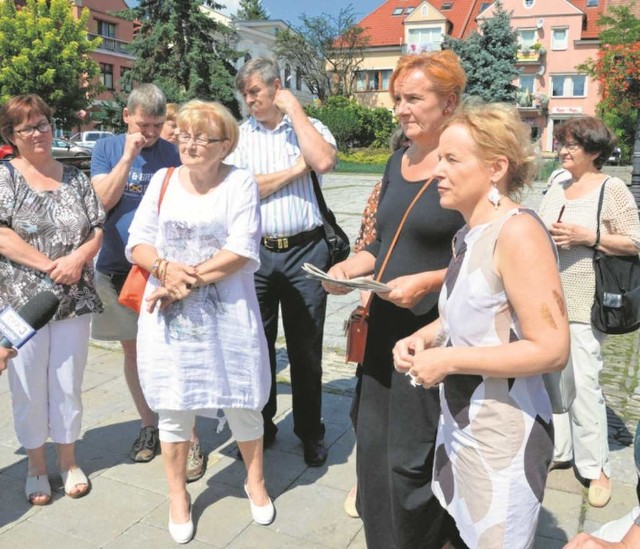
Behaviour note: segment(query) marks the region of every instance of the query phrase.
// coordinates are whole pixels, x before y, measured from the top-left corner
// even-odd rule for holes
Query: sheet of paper
[[[308,277],[333,284],[350,288],[384,293],[391,291],[391,288],[385,284],[366,277],[357,277],[352,279],[344,280],[334,278],[315,266],[309,263],[305,263],[302,268],[306,272]]]

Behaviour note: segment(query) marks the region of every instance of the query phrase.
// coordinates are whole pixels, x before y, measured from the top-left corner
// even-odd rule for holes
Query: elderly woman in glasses
[[[154,176],[131,225],[127,253],[132,261],[151,273],[145,292],[146,306],[139,318],[138,347],[139,351],[138,366],[141,383],[147,402],[158,413],[161,446],[170,492],[169,532],[175,541],[185,544],[193,535],[190,500],[185,486],[185,469],[191,431],[197,414],[212,414],[222,407],[242,454],[247,471],[244,489],[249,499],[253,520],[260,524],[270,524],[276,512],[266,490],[263,474],[263,420],[260,412],[268,397],[270,386],[270,372],[265,340],[252,275],[259,265],[260,212],[257,184],[249,172],[221,163],[237,144],[238,126],[230,112],[218,103],[195,100],[183,105],[178,114],[178,144],[182,165],[171,175],[159,213],[158,200],[167,170],[162,170]]]
[[[52,290],[60,300],[60,305],[52,321],[24,345],[9,367],[9,378],[16,435],[29,456],[25,494],[31,505],[44,505],[52,499],[45,457],[45,442],[50,437],[56,444],[59,469],[67,495],[76,499],[89,491],[89,481],[76,462],[74,448],[80,433],[82,412],[81,387],[87,356],[91,313],[100,312],[103,307],[94,288],[92,260],[101,246],[104,211],[87,177],[75,167],[62,165],[52,157],[51,109],[38,95],[15,96],[5,103],[0,113],[0,134],[17,149],[17,157],[0,167],[0,307],[8,304],[17,309],[42,290]]]
[[[540,216],[548,227],[558,248],[561,278],[566,299],[571,338],[571,351],[567,374],[573,370],[576,390],[576,396],[567,413],[554,415],[555,449],[553,468],[570,466],[572,459],[578,472],[589,484],[588,501],[592,507],[601,507],[607,504],[611,496],[611,468],[609,456],[606,407],[599,377],[603,367],[601,346],[606,336],[591,325],[591,310],[595,292],[594,249],[613,255],[637,255],[640,249],[640,225],[635,201],[623,180],[603,174],[601,170],[615,145],[615,138],[609,129],[595,117],[583,116],[570,119],[555,127],[554,136],[558,143],[559,157],[562,169],[551,175],[549,188],[540,206]],[[604,197],[600,221],[600,236],[597,235],[597,211],[601,188]]]

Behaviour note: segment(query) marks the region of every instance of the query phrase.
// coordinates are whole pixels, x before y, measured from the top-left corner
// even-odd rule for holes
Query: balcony
[[[134,58],[127,49],[129,42],[122,41],[115,38],[103,36],[91,33],[89,33],[89,39],[93,39],[97,37],[101,38],[102,42],[98,49],[118,54],[132,58]]]
[[[517,51],[516,56],[516,62],[519,64],[527,64],[531,65],[542,64],[542,60],[544,55],[546,55],[546,49],[540,46],[536,43],[534,47],[528,48],[522,48]]]

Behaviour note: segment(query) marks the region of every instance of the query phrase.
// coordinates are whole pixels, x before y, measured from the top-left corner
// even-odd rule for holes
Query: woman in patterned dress
[[[393,350],[396,369],[408,373],[417,391],[440,385],[441,405],[433,479],[433,491],[455,521],[463,541],[472,548],[523,548],[532,547],[553,445],[551,405],[540,374],[563,368],[569,352],[568,325],[553,243],[535,212],[520,208],[514,199],[532,175],[533,160],[528,128],[511,105],[464,105],[446,123],[438,145],[439,162],[435,170],[442,207],[458,210],[467,222],[454,238],[454,252],[439,299],[440,318],[397,344]]]
[[[161,448],[170,495],[169,532],[177,543],[187,543],[194,533],[189,495],[186,489],[186,463],[196,414],[213,415],[222,407],[241,453],[248,474],[244,485],[253,518],[258,524],[268,524],[274,520],[275,510],[267,492],[263,472],[263,422],[261,412],[269,395],[270,368],[253,275],[259,264],[260,214],[258,188],[254,177],[249,172],[221,162],[236,146],[239,133],[237,123],[229,111],[218,103],[193,100],[182,106],[177,115],[179,151],[182,163],[170,177],[159,213],[158,201],[166,170],[155,173],[131,225],[126,254],[134,262],[151,273],[145,291],[146,307],[141,311],[138,327],[138,367],[142,389],[149,406],[158,413]]]
[[[76,463],[74,448],[80,432],[82,414],[81,385],[87,358],[91,313],[101,312],[102,306],[93,283],[93,259],[101,246],[104,211],[87,177],[78,168],[62,165],[52,157],[51,108],[36,94],[13,97],[4,105],[0,114],[0,133],[18,152],[17,157],[0,167],[0,307],[6,303],[17,309],[42,290],[51,290],[60,298],[60,305],[52,321],[23,346],[9,368],[9,380],[13,404],[14,423],[18,439],[28,453],[28,467],[25,495],[31,504],[43,505],[51,501],[51,490],[46,467],[44,444],[49,436],[56,444],[58,465],[67,495],[74,498],[84,496],[89,490],[88,480]]]
[[[611,131],[599,120],[589,115],[568,120],[555,128],[554,136],[559,144],[559,155],[563,169],[551,175],[551,183],[539,209],[540,216],[548,227],[558,248],[562,283],[566,297],[571,337],[571,355],[570,360],[576,387],[576,396],[567,413],[554,415],[555,437],[554,467],[570,464],[572,458],[579,475],[589,483],[588,500],[593,507],[601,507],[607,504],[611,495],[611,489],[606,407],[599,377],[603,367],[601,347],[605,336],[591,325],[591,312],[595,291],[595,274],[593,264],[594,248],[612,255],[636,255],[640,249],[640,225],[636,203],[625,183],[621,179],[607,176],[600,171],[616,144]],[[601,189],[604,184],[604,196],[600,222],[601,238],[596,242],[597,207]]]

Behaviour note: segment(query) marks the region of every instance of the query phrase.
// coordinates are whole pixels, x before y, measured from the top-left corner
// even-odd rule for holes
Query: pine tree
[[[148,82],[155,83],[164,91],[169,101],[179,103],[195,98],[215,100],[224,104],[238,117],[240,111],[234,95],[233,79],[236,72],[233,63],[241,55],[231,46],[236,34],[233,30],[214,19],[205,7],[218,10],[224,7],[213,0],[142,0],[137,7],[127,10],[119,15],[137,19],[142,25],[129,49],[138,58],[124,79],[127,84]]]
[[[89,40],[87,36],[87,23],[90,10],[84,9],[80,17],[76,19],[74,7],[68,0],[28,0],[21,10],[17,10],[13,1],[0,0],[0,103],[15,95],[35,93],[41,96],[53,110],[56,125],[64,129],[71,129],[77,120],[76,112],[88,108],[97,91],[97,78],[100,68],[89,55],[99,45],[100,39]]]
[[[239,5],[239,9],[233,17],[234,20],[265,20],[269,19],[269,14],[264,8],[261,0],[240,0]]]
[[[495,4],[493,17],[486,19],[480,24],[479,31],[475,31],[466,39],[455,39],[447,36],[443,42],[443,48],[453,50],[460,58],[468,79],[466,91],[466,96],[479,96],[485,101],[494,101],[513,102],[515,98],[516,87],[512,82],[520,74],[515,64],[518,45],[518,35],[510,26],[510,15],[498,0]]]

